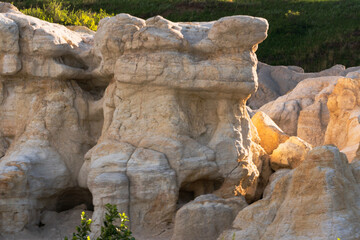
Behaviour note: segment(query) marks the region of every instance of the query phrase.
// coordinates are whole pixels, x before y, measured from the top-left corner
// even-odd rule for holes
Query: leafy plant
[[[80,226],[77,226],[76,229],[77,232],[73,234],[72,240],[90,240],[89,233],[90,232],[91,232],[90,226],[92,221],[91,219],[87,219],[85,213],[86,212],[82,212],[81,217],[81,222]],[[68,240],[68,238],[66,236],[64,240]]]
[[[100,236],[95,240],[135,240],[135,238],[131,236],[132,233],[126,224],[129,220],[125,213],[119,213],[117,209],[116,205],[106,204],[104,208],[108,211],[105,214],[105,219],[101,228],[101,232]],[[81,225],[76,227],[77,232],[73,234],[72,240],[90,240],[89,232],[91,232],[90,227],[92,220],[86,218],[85,212],[82,212],[81,217]],[[116,225],[116,221],[120,221],[120,225]],[[66,236],[64,240],[69,240]]]

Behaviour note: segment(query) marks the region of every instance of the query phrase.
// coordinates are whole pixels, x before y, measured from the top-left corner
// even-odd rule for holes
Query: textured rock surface
[[[266,155],[253,140],[255,132],[247,114],[244,99],[256,89],[256,57],[254,53],[257,44],[266,37],[267,23],[264,19],[239,16],[223,18],[216,22],[191,24],[171,22],[159,16],[145,20],[139,19],[126,14],[121,14],[111,18],[102,20],[94,40],[95,52],[102,60],[95,72],[103,76],[114,76],[114,80],[109,84],[104,97],[104,124],[101,137],[97,145],[89,152],[80,174],[79,181],[83,187],[88,187],[94,196],[94,226],[101,224],[104,204],[108,202],[118,205],[121,211],[129,213],[133,231],[149,237],[156,236],[172,222],[178,202],[185,201],[182,197],[186,195],[191,199],[199,195],[213,192],[218,189],[217,194],[222,197],[233,194],[235,184],[240,184],[240,191],[250,199],[255,198],[263,161],[258,155]],[[242,36],[240,40],[233,36]]]
[[[93,212],[85,210],[88,208],[84,205],[79,205],[72,209],[68,210],[58,213],[55,211],[45,211],[41,213],[39,222],[43,225],[40,228],[34,227],[29,228],[19,233],[15,233],[0,235],[0,240],[48,240],[59,239],[63,240],[65,236],[71,238],[74,231],[76,231],[75,227],[79,225],[82,211],[86,213],[86,218],[91,218]]]
[[[193,201],[187,204],[176,213],[174,233],[171,239],[174,240],[216,240],[219,235],[226,229],[230,228],[234,219],[239,211],[247,206],[247,204],[243,198],[237,197],[226,199],[219,198],[214,195],[208,194],[210,195],[203,195],[198,197]]]
[[[290,91],[295,88],[298,83],[306,79],[310,78],[314,78],[328,76],[346,76],[347,73],[355,71],[359,69],[359,67],[354,67],[346,69],[341,65],[336,65],[331,68],[322,71],[317,73],[304,73],[304,70],[302,68],[295,66],[271,66],[263,63],[259,63],[257,70],[259,81],[259,87],[256,93],[249,99],[247,104],[253,109],[258,109],[265,104],[276,99],[277,98],[286,94]]]
[[[289,139],[289,136],[282,131],[272,120],[269,116],[267,116],[264,112],[258,111],[251,119],[258,132],[260,140],[260,144],[268,154],[270,154],[282,143]]]
[[[335,239],[339,238],[353,240],[360,238],[360,224],[358,220],[360,216],[360,187],[354,175],[352,166],[348,164],[345,154],[339,152],[336,147],[328,146],[314,148],[309,152],[306,159],[300,166],[293,170],[281,170],[272,175],[271,182],[265,191],[264,198],[240,211],[233,224],[233,229],[225,231],[218,239],[231,240],[235,233],[235,239],[261,239]]]
[[[360,97],[359,93],[360,87],[360,77],[357,72],[353,72],[346,75],[350,78],[343,78],[339,79],[333,91],[329,97],[327,104],[330,114],[330,120],[326,131],[325,140],[325,144],[333,144],[340,148],[342,152],[346,153],[349,161],[352,161],[356,155],[356,151],[360,141],[360,137],[359,133],[360,127],[359,119],[360,115]]]
[[[161,238],[160,233],[172,226],[177,209],[197,196],[209,193],[225,198],[232,197],[237,184],[236,191],[252,201],[260,197],[270,174],[269,161],[246,110],[245,101],[257,88],[256,57],[257,44],[266,38],[268,26],[266,20],[247,16],[226,17],[214,22],[204,23],[173,23],[159,16],[145,20],[123,14],[103,19],[96,34],[77,28],[72,31],[63,26],[49,23],[21,14],[12,5],[0,3],[0,109],[2,113],[0,117],[0,232],[15,232],[33,227],[39,223],[41,211],[62,211],[71,208],[70,199],[82,199],[77,192],[87,195],[91,191],[95,208],[93,216],[93,233],[97,235],[104,213],[104,204],[109,203],[116,204],[121,212],[126,212],[131,220],[131,228],[139,239]]]
[[[330,118],[327,103],[328,97],[331,93],[337,80],[342,77],[332,76],[326,77],[312,78],[301,81],[292,91],[285,95],[280,97],[274,101],[267,103],[259,109],[264,112],[287,134],[293,136],[297,136],[315,146],[322,145],[324,141],[325,133]]]
[[[77,186],[77,175],[83,163],[84,154],[97,142],[102,124],[102,102],[81,88],[73,79],[86,78],[84,67],[81,63],[82,55],[89,50],[91,46],[83,40],[80,35],[67,29],[63,26],[48,23],[22,14],[9,4],[1,3],[0,24],[0,112],[0,152],[2,157],[0,161],[0,232],[20,231],[27,225],[38,224],[39,212],[45,208],[55,211],[57,203],[58,196],[68,189]]]
[[[288,140],[281,144],[274,150],[270,156],[270,162],[271,168],[275,171],[281,168],[289,168],[293,169],[300,165],[300,164],[305,158],[308,151],[312,149],[311,145],[299,138],[292,135]]]

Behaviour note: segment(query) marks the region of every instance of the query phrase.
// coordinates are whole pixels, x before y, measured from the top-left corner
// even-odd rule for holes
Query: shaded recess
[[[180,189],[179,191],[179,195],[177,203],[177,209],[181,208],[184,205],[195,199],[197,197],[201,195],[208,194],[212,193],[220,188],[224,181],[223,177],[218,179],[212,180],[199,180],[192,182],[183,184]]]
[[[91,192],[87,189],[85,188],[76,187],[68,189],[67,189],[60,193],[57,199],[56,206],[56,211],[59,212],[65,211],[73,208],[79,205],[84,204],[86,205],[86,210],[93,211],[94,209],[93,203],[93,198]]]

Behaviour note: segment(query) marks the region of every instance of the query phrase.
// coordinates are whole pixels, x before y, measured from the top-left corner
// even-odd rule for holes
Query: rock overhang
[[[104,74],[112,75],[119,82],[130,84],[143,85],[190,91],[209,92],[231,94],[236,93],[240,96],[246,96],[254,92],[257,86],[257,80],[256,67],[257,61],[255,53],[258,44],[267,37],[268,24],[265,19],[246,16],[237,16],[225,17],[213,22],[175,23],[158,16],[144,20],[125,14],[120,14],[114,17],[105,19],[100,22],[98,34],[95,38],[96,54],[101,57],[102,61],[98,70]]]

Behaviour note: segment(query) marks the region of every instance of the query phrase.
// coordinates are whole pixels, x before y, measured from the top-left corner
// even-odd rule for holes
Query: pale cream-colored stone
[[[274,150],[270,156],[270,164],[273,170],[277,170],[283,168],[290,168],[292,169],[298,167],[305,158],[308,151],[312,149],[312,146],[303,140],[298,137],[292,136],[288,140],[281,144]]]
[[[80,35],[57,24],[52,24],[23,14],[10,4],[0,2],[0,114],[0,229],[1,233],[21,231],[26,227],[33,227],[39,223],[39,213],[44,210],[55,210],[59,195],[63,192],[77,186],[77,177],[84,160],[84,155],[96,142],[100,134],[99,129],[102,125],[102,108],[98,108],[99,103],[98,96],[85,89],[91,84],[73,81],[78,77],[82,80],[88,76],[82,63],[83,57],[92,46],[84,41]]]
[[[240,197],[235,197],[227,199],[223,199],[211,194],[198,196],[195,200],[187,204],[177,211],[175,219],[175,224],[174,233],[171,239],[174,240],[215,240],[219,236],[221,232],[230,227],[238,212],[247,206],[246,201]]]
[[[118,205],[121,211],[129,211],[131,226],[141,238],[151,239],[158,235],[167,224],[171,224],[176,211],[176,203],[181,193],[186,192],[195,196],[213,192],[222,197],[233,195],[235,185],[239,185],[238,191],[250,201],[260,197],[269,174],[264,174],[260,181],[261,172],[269,163],[264,160],[266,154],[255,140],[257,134],[248,116],[244,100],[256,89],[257,82],[255,49],[266,36],[267,20],[245,16],[227,17],[211,23],[174,23],[159,16],[144,20],[125,14],[120,14],[114,17],[102,20],[94,39],[94,53],[103,60],[93,72],[105,78],[114,76],[104,95],[104,125],[99,142],[87,155],[87,160],[79,173],[79,182],[84,186],[88,186],[94,197],[94,232],[96,236],[106,201]],[[116,160],[110,160],[107,153],[100,151],[109,145],[115,155],[120,157]],[[129,190],[122,197],[112,190],[115,186],[123,191],[129,186]],[[145,174],[146,169],[154,169],[153,173]],[[148,184],[157,181],[161,182],[160,186]],[[241,42],[232,36],[242,36]],[[132,167],[133,161],[138,162],[136,168]],[[118,161],[121,167],[113,167]],[[112,184],[107,187],[106,181]],[[105,164],[109,160],[113,164]]]
[[[251,118],[252,122],[256,128],[260,138],[260,144],[268,154],[270,154],[282,143],[289,139],[289,136],[282,131],[272,120],[269,116],[264,113],[264,112],[259,111]]]
[[[353,175],[352,168],[348,163],[346,156],[333,146],[315,147],[309,152],[305,161],[292,171],[286,170],[280,170],[271,178],[271,182],[264,194],[264,198],[240,211],[233,224],[233,229],[225,231],[218,239],[230,240],[235,239],[247,239],[251,240],[260,239],[333,239],[337,238],[354,240],[360,238],[360,224],[358,220],[360,215],[359,206],[360,187]]]
[[[87,209],[85,205],[79,205],[72,209],[64,211],[59,213],[55,211],[46,211],[42,212],[40,218],[39,223],[41,222],[42,225],[41,228],[36,228],[34,227],[25,229],[25,230],[19,233],[14,233],[8,234],[4,233],[0,233],[0,239],[3,240],[48,240],[50,239],[55,240],[59,239],[63,240],[66,236],[70,239],[72,238],[72,234],[76,231],[76,226],[80,225],[81,218],[80,217],[83,210],[86,215],[87,219],[92,218],[92,212],[85,209]]]
[[[254,109],[258,109],[267,103],[273,101],[277,98],[286,94],[295,88],[298,83],[306,79],[311,78],[315,78],[327,76],[344,76],[350,71],[354,71],[358,68],[351,68],[345,69],[345,67],[341,65],[336,65],[331,68],[315,73],[304,73],[304,70],[302,68],[295,66],[274,66],[268,65],[264,63],[259,63],[257,70],[259,81],[259,87],[256,93],[254,93],[247,103],[250,107]]]

